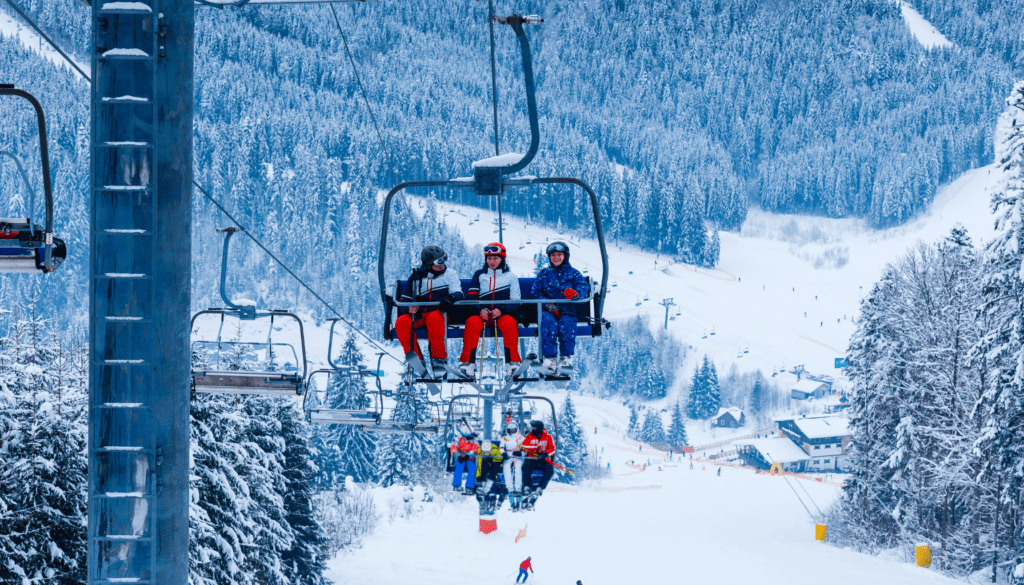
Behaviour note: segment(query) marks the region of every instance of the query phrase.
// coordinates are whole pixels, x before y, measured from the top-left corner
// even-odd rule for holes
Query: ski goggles
[[[568,251],[568,247],[564,244],[560,242],[555,242],[547,247],[546,252],[549,255],[555,252],[565,253]]]
[[[447,259],[447,255],[443,255],[432,262],[433,266],[442,266],[446,264]]]
[[[488,245],[483,248],[484,255],[493,255],[504,254],[505,250],[501,247],[492,245]]]

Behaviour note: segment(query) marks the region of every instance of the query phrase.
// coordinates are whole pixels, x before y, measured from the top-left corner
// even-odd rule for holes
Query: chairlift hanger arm
[[[50,174],[46,128],[44,112],[40,103],[31,93],[15,88],[14,84],[0,84],[0,95],[5,95],[21,97],[29,101],[36,113],[40,145],[43,182],[46,210],[46,217],[45,230],[48,235],[53,233],[53,205],[52,186]]]

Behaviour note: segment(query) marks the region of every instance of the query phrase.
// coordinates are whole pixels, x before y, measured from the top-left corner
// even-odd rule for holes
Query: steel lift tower
[[[195,5],[191,0],[91,1],[92,19],[90,301],[89,527],[88,585],[131,583],[154,585],[186,585],[188,576],[189,365],[192,167],[193,147],[193,70]],[[293,0],[204,0],[203,5],[298,4]]]

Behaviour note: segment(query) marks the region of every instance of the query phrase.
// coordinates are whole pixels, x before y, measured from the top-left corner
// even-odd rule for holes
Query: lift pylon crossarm
[[[0,273],[49,273],[56,269],[66,258],[66,246],[63,240],[55,237],[53,232],[54,216],[54,205],[48,151],[45,117],[41,104],[33,95],[10,84],[0,84],[0,95],[25,98],[32,106],[37,118],[45,208],[45,222],[42,231],[31,219],[34,203],[34,193],[19,158],[14,154],[5,151],[1,153],[13,158],[28,192],[30,201],[27,217],[23,219],[0,219]]]

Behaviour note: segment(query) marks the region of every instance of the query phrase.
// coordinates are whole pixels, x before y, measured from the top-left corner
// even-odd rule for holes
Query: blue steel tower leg
[[[190,300],[194,9],[192,0],[137,0],[133,2],[93,1],[93,45],[90,280],[89,539],[88,584],[136,583],[167,585],[186,585],[188,574],[189,326]]]

